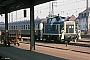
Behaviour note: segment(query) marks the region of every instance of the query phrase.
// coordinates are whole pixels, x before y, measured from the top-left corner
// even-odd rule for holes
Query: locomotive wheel
[[[62,42],[59,40],[57,40],[54,42],[60,44]]]
[[[8,42],[8,46],[10,46],[10,42]]]
[[[47,37],[45,41],[48,42],[48,41]]]
[[[17,43],[18,46],[21,46],[19,45],[21,44]]]
[[[40,37],[39,36],[38,41],[40,41]]]
[[[56,40],[55,39],[55,43],[56,43],[60,44],[61,42],[60,38],[58,36]]]
[[[54,42],[57,43],[57,40],[54,39]]]
[[[13,44],[16,45],[16,43]]]
[[[5,42],[4,40],[4,45],[7,46],[6,40]]]

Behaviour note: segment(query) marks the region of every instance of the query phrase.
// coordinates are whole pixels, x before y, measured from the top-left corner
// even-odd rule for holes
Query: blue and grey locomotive
[[[60,16],[54,16],[56,17],[51,17],[47,19],[47,23],[45,23],[43,24],[42,22],[43,28],[40,30],[44,32],[43,33],[42,32],[40,38],[42,39],[46,39],[46,41],[49,41],[54,40],[56,42],[68,42],[69,43],[71,41],[79,39],[78,38],[78,34],[76,32],[75,26],[75,22],[73,21],[64,21],[64,18]]]

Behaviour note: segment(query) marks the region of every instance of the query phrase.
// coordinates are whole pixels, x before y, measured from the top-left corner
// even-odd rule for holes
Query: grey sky
[[[73,15],[78,16],[78,12],[79,13],[86,9],[86,0],[56,0],[56,1],[49,2],[35,6],[35,14],[34,14],[36,19],[37,15],[39,18],[44,18],[48,15],[51,10],[51,8],[52,2],[58,2],[53,4],[55,5],[53,6],[54,8],[54,14],[56,14],[57,16],[58,12],[61,16],[66,16],[64,17]],[[12,22],[16,21],[29,20],[30,19],[30,15],[29,12],[30,14],[30,9],[29,8],[25,10],[27,10],[27,16],[25,19],[23,16],[23,11],[24,9],[16,11],[10,13],[9,21],[11,22],[14,21]],[[4,22],[5,18],[4,19],[4,15],[1,17],[0,15],[0,21]],[[89,8],[90,6],[90,0],[88,0],[89,2]]]

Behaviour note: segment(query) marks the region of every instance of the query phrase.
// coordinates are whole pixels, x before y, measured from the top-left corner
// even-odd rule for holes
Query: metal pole
[[[6,10],[5,13],[5,39],[4,43],[6,47],[6,40],[8,39],[6,39],[8,35],[8,14]]]
[[[54,17],[54,6],[58,6],[53,4],[58,2],[52,2],[52,14]]]
[[[49,14],[51,14],[51,3],[49,3]]]
[[[30,34],[31,32],[31,36],[30,39],[31,37],[30,46],[30,51],[35,50],[35,37],[34,24],[34,8],[33,1],[31,1],[30,14],[30,25],[31,29],[29,30],[31,30]]]
[[[17,20],[17,10],[16,12],[16,22]]]
[[[53,5],[53,1],[52,4],[52,15],[54,15]]]
[[[10,22],[10,12],[9,14],[9,24]]]
[[[11,22],[13,22],[13,11],[11,14]]]
[[[86,22],[87,24],[86,23],[87,33],[88,31],[88,0],[86,0]]]

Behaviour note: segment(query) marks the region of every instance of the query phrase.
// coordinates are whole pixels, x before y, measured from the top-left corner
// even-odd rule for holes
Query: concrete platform
[[[11,59],[9,60],[68,60],[66,59],[57,57],[45,54],[40,53],[38,52],[26,50],[18,48],[12,46],[10,47],[6,47],[2,45],[4,44],[0,44],[0,55],[6,57]]]

